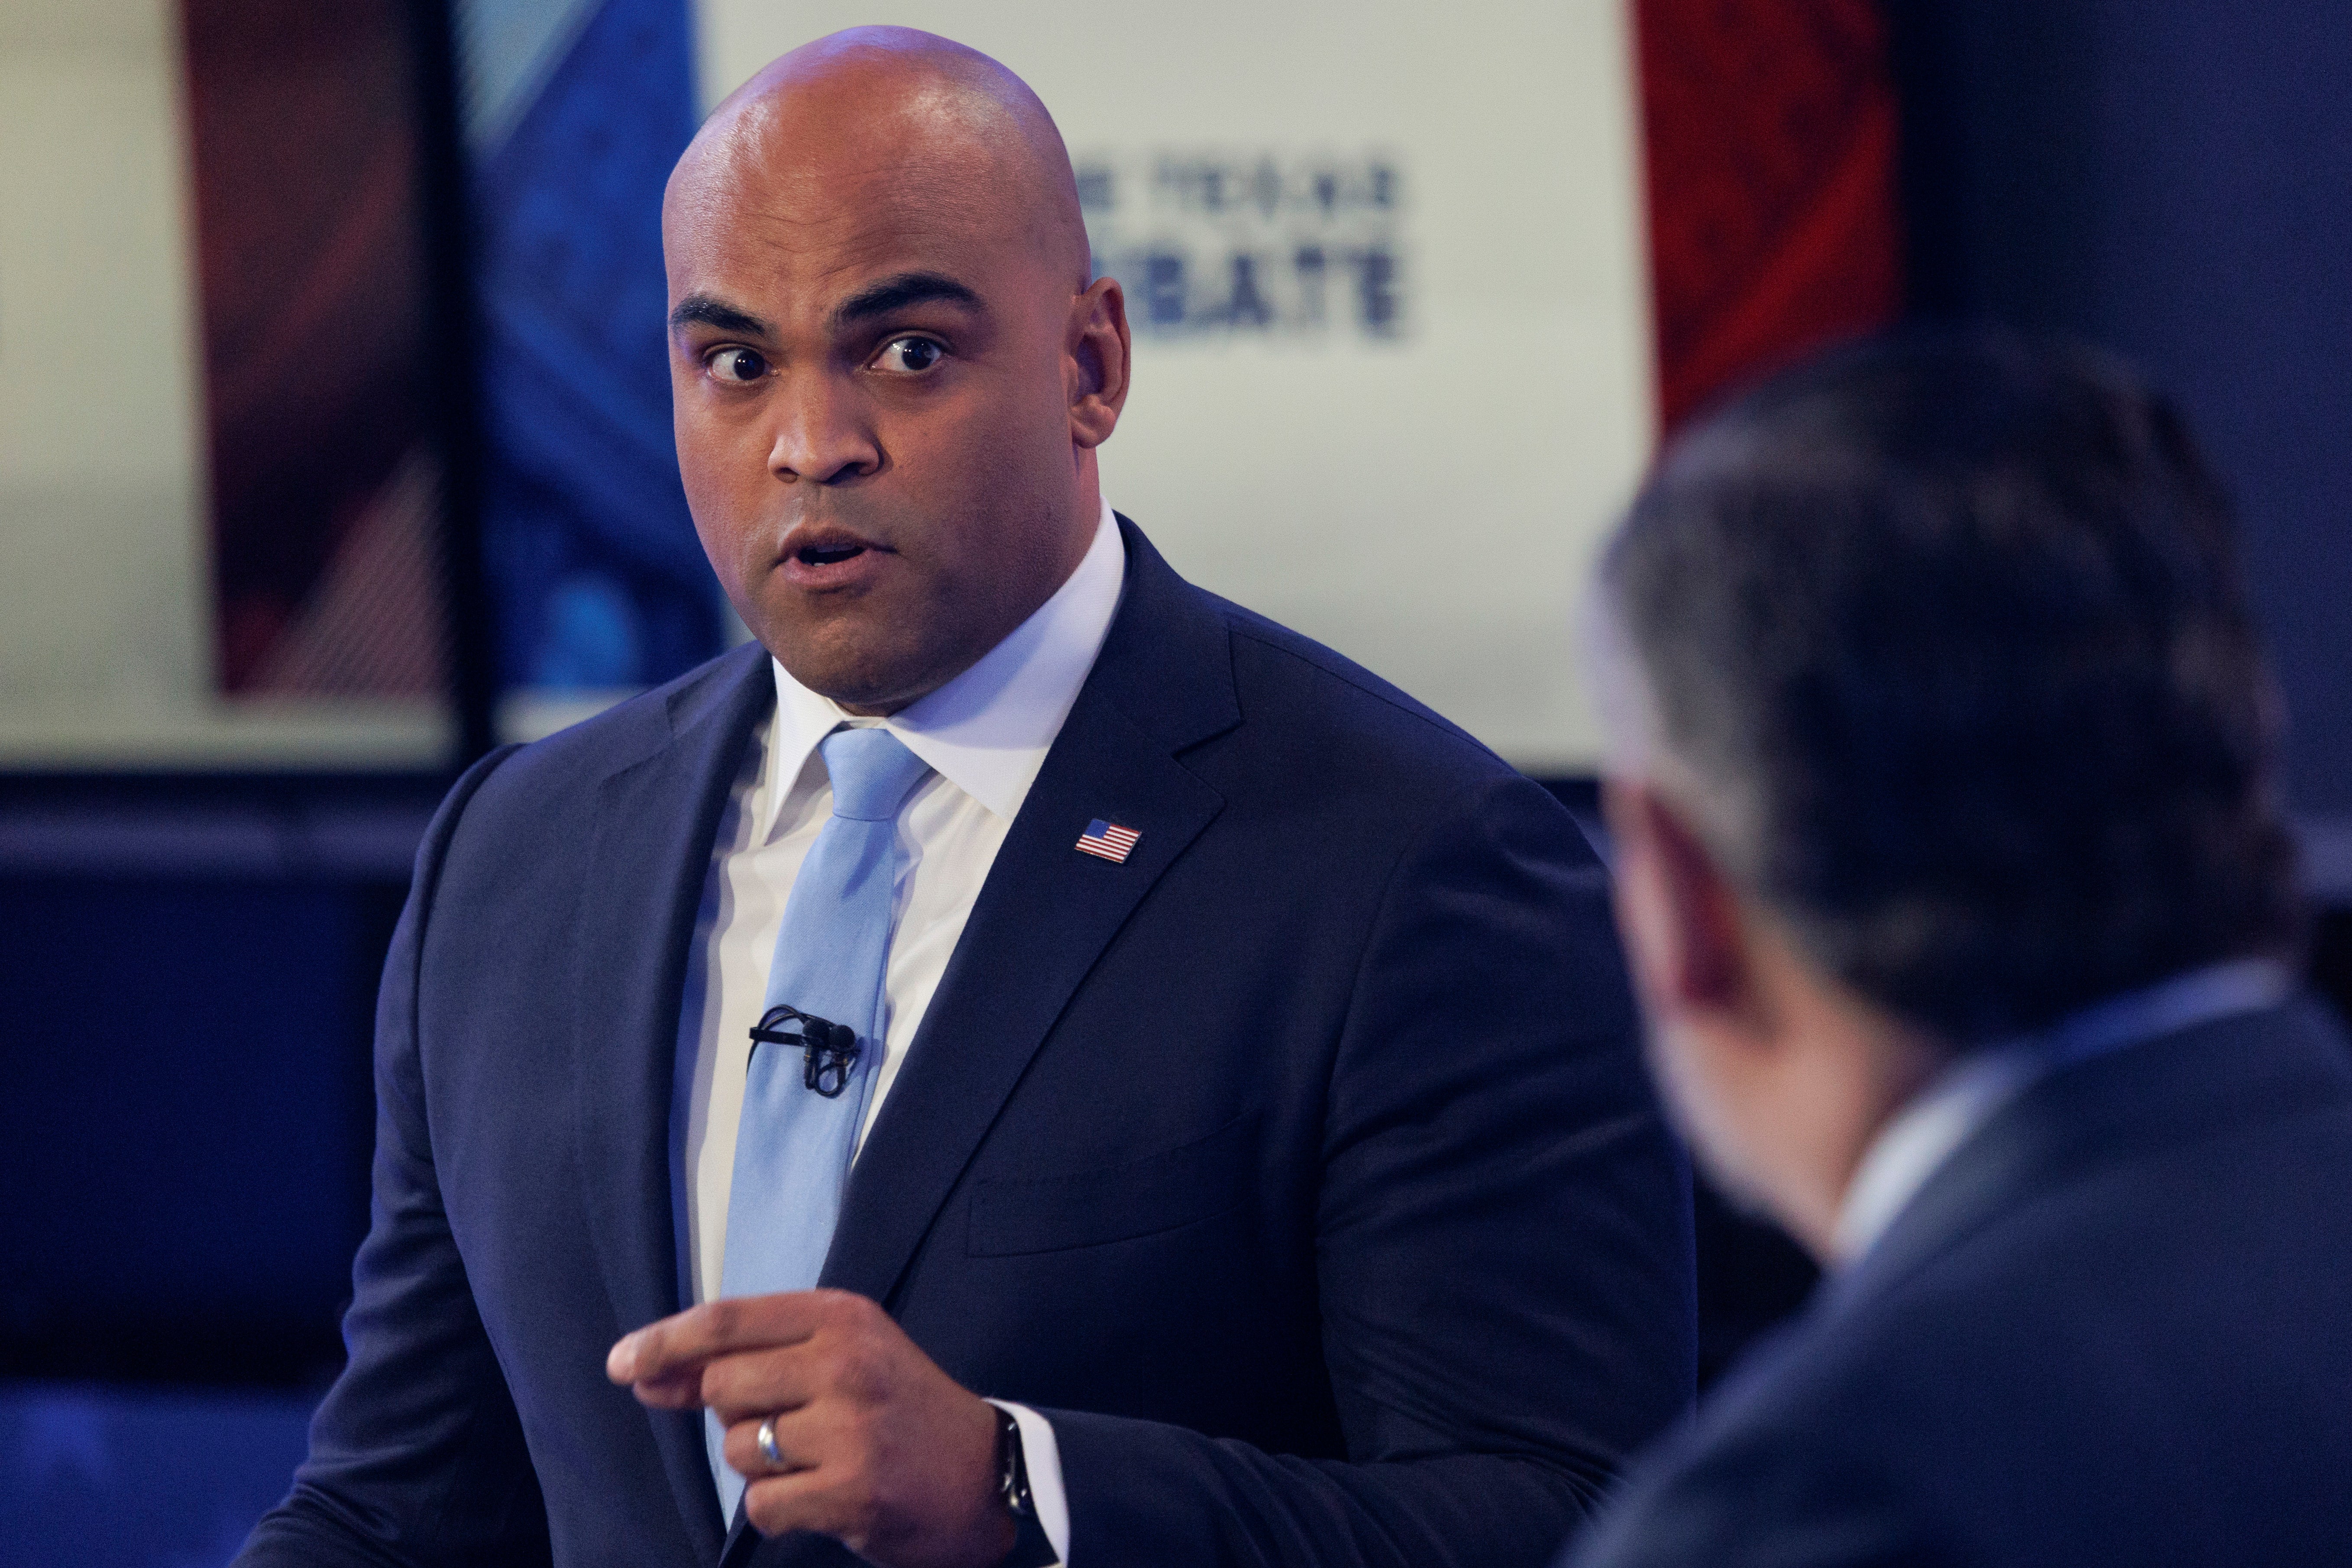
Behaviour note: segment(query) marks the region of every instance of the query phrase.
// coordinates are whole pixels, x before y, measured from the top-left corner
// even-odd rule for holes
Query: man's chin
[[[762,638],[765,645],[794,681],[851,712],[864,716],[882,716],[898,710],[945,682],[929,677],[927,668],[919,662],[901,657],[894,658],[855,648],[807,647],[787,638]]]

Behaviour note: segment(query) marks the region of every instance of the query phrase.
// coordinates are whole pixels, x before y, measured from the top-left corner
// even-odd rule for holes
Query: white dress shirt
[[[1126,557],[1112,511],[1106,502],[1090,547],[1069,578],[1045,605],[963,674],[885,720],[857,719],[800,684],[775,661],[776,710],[750,747],[719,829],[700,904],[680,1016],[676,1095],[684,1189],[681,1207],[695,1301],[712,1299],[721,1279],[730,1187],[751,1044],[785,908],[801,864],[832,810],[833,794],[818,743],[838,727],[886,727],[930,768],[898,816],[899,868],[886,975],[883,1055],[857,1140],[860,1147],[888,1094],[995,857],[1095,659],[1118,605]],[[1068,1562],[1068,1515],[1053,1428],[1033,1411],[1005,1404],[1021,1423],[1025,1459],[1040,1522],[1062,1561]]]
[[[1996,1112],[2042,1078],[2063,1068],[2198,1025],[2275,1005],[2292,991],[2294,979],[2284,964],[2252,958],[2200,968],[2077,1012],[2040,1034],[1969,1053],[1932,1079],[1889,1121],[1871,1143],[1843,1194],[1833,1242],[1834,1262],[1849,1266],[1869,1249],[1930,1179]]]

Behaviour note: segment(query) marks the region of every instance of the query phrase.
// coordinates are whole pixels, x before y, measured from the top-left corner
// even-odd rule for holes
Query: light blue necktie
[[[737,1297],[809,1289],[815,1286],[834,1235],[854,1146],[879,1063],[887,1018],[884,988],[898,862],[896,816],[928,767],[886,729],[836,731],[819,745],[834,789],[834,809],[802,864],[787,902],[768,980],[764,1007],[789,1006],[855,1030],[858,1051],[845,1076],[820,1079],[828,1095],[807,1084],[807,1058],[800,1046],[762,1042],[752,1049],[733,1162],[719,1296]],[[724,1516],[731,1520],[745,1482],[722,1458],[723,1429],[715,1415],[706,1412],[706,1439]]]

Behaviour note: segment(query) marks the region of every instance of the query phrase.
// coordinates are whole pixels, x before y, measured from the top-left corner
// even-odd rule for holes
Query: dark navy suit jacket
[[[1055,1425],[1079,1563],[1542,1563],[1626,1455],[1686,1407],[1694,1363],[1686,1176],[1645,1084],[1600,866],[1558,804],[1455,729],[1332,653],[1183,584],[1127,523],[1128,577],[1108,640],[999,854],[900,1075],[856,1164],[823,1281],[877,1299],[946,1371],[976,1392],[1033,1404]],[[374,1209],[345,1327],[351,1362],[315,1421],[310,1458],[241,1563],[710,1564],[725,1535],[695,1413],[648,1412],[602,1372],[614,1339],[680,1306],[670,1099],[687,948],[722,806],[773,690],[764,654],[750,647],[556,738],[487,759],[458,784],[427,835],[381,997]],[[740,1533],[729,1551],[764,1563],[846,1563],[829,1539]],[[1124,865],[1074,849],[1097,816],[1139,830]]]
[[[1718,1389],[1695,1427],[1671,1442],[1571,1559],[1578,1568],[1759,1568],[1769,1565],[2262,1565],[2352,1562],[2352,1055],[2333,1018],[2305,1001],[2137,1045],[2053,1075],[2000,1112],[1940,1169],[1850,1276],[1832,1280],[1796,1326]]]

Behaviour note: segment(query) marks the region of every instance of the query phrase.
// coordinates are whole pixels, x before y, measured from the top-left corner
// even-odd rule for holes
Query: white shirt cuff
[[[1021,1432],[1024,1466],[1038,1521],[1063,1568],[1069,1563],[1069,1512],[1056,1437],[1050,1423],[1036,1412],[1020,1404],[991,1399],[992,1404],[1013,1415]]]

